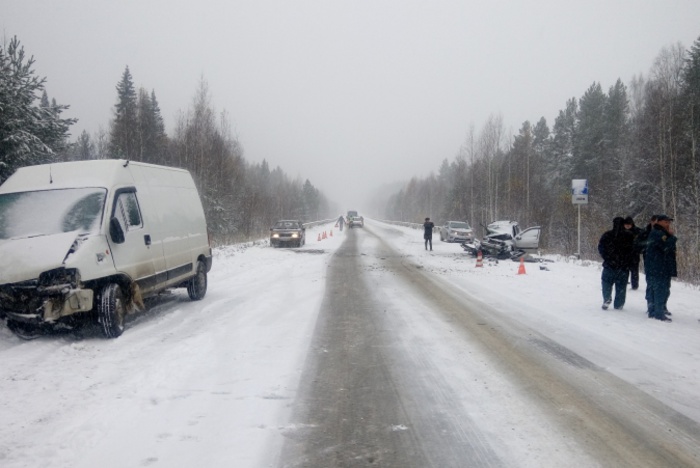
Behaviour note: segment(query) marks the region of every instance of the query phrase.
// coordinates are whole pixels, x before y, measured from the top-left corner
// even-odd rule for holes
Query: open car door
[[[517,249],[527,251],[536,251],[539,247],[539,240],[540,236],[541,228],[540,226],[534,226],[520,232],[514,239],[514,248]]]

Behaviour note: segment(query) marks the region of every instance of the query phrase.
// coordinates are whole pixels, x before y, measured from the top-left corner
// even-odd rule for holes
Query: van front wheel
[[[103,333],[107,338],[117,338],[123,333],[126,314],[126,307],[123,294],[119,285],[115,283],[111,283],[103,287],[97,309],[99,322],[101,325]]]
[[[195,276],[190,279],[187,283],[187,288],[188,294],[191,300],[201,300],[205,296],[207,289],[207,274],[205,264],[201,261],[197,261],[197,268]]]

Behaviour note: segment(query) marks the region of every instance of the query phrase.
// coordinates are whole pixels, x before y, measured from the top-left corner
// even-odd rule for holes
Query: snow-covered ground
[[[217,248],[207,294],[202,302],[190,302],[186,293],[177,291],[153,302],[149,310],[132,318],[121,338],[106,341],[95,328],[84,331],[82,338],[71,335],[44,337],[28,342],[17,339],[4,325],[0,327],[0,415],[0,467],[95,467],[155,466],[172,467],[207,466],[263,467],[276,465],[285,436],[297,429],[289,418],[323,296],[327,264],[346,235],[330,224],[308,229],[306,245],[299,249],[273,249],[263,242]],[[629,292],[624,310],[601,310],[600,263],[552,257],[542,264],[525,263],[526,274],[518,274],[519,264],[509,261],[487,262],[481,267],[456,244],[435,242],[433,252],[424,251],[421,231],[369,220],[368,228],[391,240],[391,245],[418,267],[449,282],[464,293],[488,303],[503,314],[535,330],[635,386],[693,420],[700,421],[700,290],[674,281],[669,304],[674,322],[666,323],[647,319],[643,288]],[[334,234],[318,241],[322,232]],[[463,372],[456,365],[449,373]],[[370,270],[373,260],[365,259]]]

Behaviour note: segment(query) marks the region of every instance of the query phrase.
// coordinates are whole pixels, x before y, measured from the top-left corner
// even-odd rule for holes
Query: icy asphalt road
[[[691,385],[655,396],[666,384],[652,375],[629,372],[640,365],[626,358],[621,372],[643,383],[631,386],[573,351],[568,344],[574,335],[597,336],[589,329],[556,326],[561,339],[555,342],[535,331],[523,315],[490,307],[497,300],[491,292],[480,294],[481,275],[462,290],[422,257],[383,241],[416,235],[370,221],[365,229],[355,229],[317,243],[319,228],[308,232],[309,243],[301,249],[274,249],[264,246],[235,246],[218,250],[206,299],[191,303],[184,292],[169,294],[152,303],[150,310],[132,318],[123,337],[105,341],[96,330],[85,330],[81,336],[51,336],[24,343],[0,325],[0,465],[4,467],[252,467],[461,467],[470,466],[539,467],[700,466],[700,430]],[[636,321],[630,316],[608,316],[601,326],[644,334],[649,321]],[[605,355],[626,356],[613,335],[597,346]],[[686,352],[698,356],[689,339],[672,343],[679,363]],[[661,334],[682,330],[683,310],[674,309],[674,328],[663,328]],[[669,377],[690,379],[675,364],[669,361]],[[441,243],[434,253],[463,262]],[[693,418],[659,402],[665,397]],[[653,351],[657,345],[647,338],[647,347]],[[646,367],[664,371],[649,360]],[[538,281],[532,274],[522,280]]]
[[[390,247],[387,234],[369,226],[364,230],[351,231],[330,264],[325,295],[292,420],[300,429],[285,444],[280,467],[465,467],[556,466],[675,467],[700,465],[700,434],[698,425],[564,347],[529,329],[507,319],[483,302],[465,296]]]

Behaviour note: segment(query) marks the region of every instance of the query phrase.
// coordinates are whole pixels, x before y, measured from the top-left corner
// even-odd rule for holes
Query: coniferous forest
[[[577,210],[571,201],[571,179],[588,179],[589,203],[581,208],[581,257],[598,260],[596,246],[601,233],[611,228],[614,216],[632,216],[639,227],[644,227],[652,214],[666,213],[675,219],[674,227],[679,238],[679,269],[682,279],[700,281],[700,38],[688,50],[680,43],[662,48],[646,74],[633,77],[629,84],[619,80],[608,88],[595,81],[578,97],[569,98],[552,123],[542,119],[524,122],[514,136],[505,131],[502,116],[493,115],[479,127],[471,126],[452,160],[445,159],[437,172],[408,181],[398,193],[386,194],[385,219],[419,222],[427,215],[439,222],[450,219],[467,220],[482,234],[481,226],[500,219],[516,220],[524,227],[542,225],[541,245],[546,253],[577,254]],[[91,135],[85,132],[70,141],[70,128],[76,120],[61,117],[68,106],[51,101],[44,89],[46,79],[35,75],[33,59],[26,54],[17,37],[0,46],[0,183],[21,166],[57,161],[120,158],[186,168],[192,172],[202,197],[208,222],[216,244],[264,237],[270,225],[281,216],[311,221],[338,215],[330,202],[309,180],[291,180],[280,167],[270,169],[266,162],[251,164],[244,159],[242,147],[230,129],[227,113],[215,111],[206,81],[202,78],[187,109],[180,112],[171,134],[167,134],[155,91],[136,86],[128,66],[115,81],[115,103],[108,127]]]

